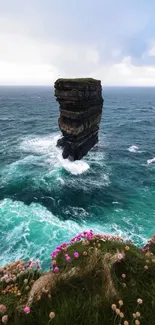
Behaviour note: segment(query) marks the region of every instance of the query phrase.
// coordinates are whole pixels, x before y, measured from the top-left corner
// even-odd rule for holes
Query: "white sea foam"
[[[12,260],[17,259],[27,258],[33,256],[34,259],[38,258],[42,260],[50,260],[50,254],[57,244],[64,240],[70,241],[68,240],[77,233],[81,231],[81,226],[76,223],[75,221],[69,220],[64,221],[55,216],[43,206],[39,204],[33,203],[28,206],[21,202],[17,201],[13,201],[9,199],[5,199],[2,201],[0,201],[0,232],[2,240],[3,256],[0,256],[0,265],[7,263]],[[7,230],[9,224],[9,233]],[[3,217],[5,218],[5,222],[3,221]],[[41,250],[43,245],[44,249]]]
[[[128,150],[128,151],[133,152],[139,152],[139,147],[135,145],[133,145],[129,147]]]
[[[100,189],[101,185],[101,184],[105,186],[109,186],[111,182],[108,174],[105,174],[103,173],[101,174],[99,179],[95,177],[94,179],[94,176],[92,180],[92,178],[88,179],[87,177],[86,182],[86,187],[88,183],[90,186],[90,188],[93,187]],[[83,181],[82,179],[83,184],[85,183],[84,179]]]
[[[57,179],[61,184],[65,184],[65,181],[60,177],[57,178]]]
[[[50,254],[55,247],[60,243],[64,241],[70,242],[68,241],[77,234],[85,230],[93,229],[94,233],[103,233],[116,234],[129,239],[141,242],[143,242],[147,239],[138,227],[141,226],[142,222],[141,217],[135,226],[133,223],[133,216],[129,218],[122,218],[122,211],[117,211],[122,221],[119,225],[116,221],[116,217],[111,215],[111,218],[106,222],[102,224],[98,222],[93,222],[88,218],[89,214],[85,209],[76,207],[70,207],[69,215],[71,210],[76,218],[77,216],[77,221],[60,219],[42,205],[37,203],[34,203],[27,205],[22,202],[9,199],[0,200],[0,223],[1,249],[3,253],[0,257],[0,266],[1,266],[13,260],[27,258],[39,259],[48,267],[50,260]],[[144,228],[146,229],[149,224],[147,219]],[[84,220],[80,217],[80,223],[78,216],[86,217]],[[134,229],[139,229],[139,235]]]
[[[63,167],[66,170],[72,174],[75,175],[81,174],[85,172],[89,169],[90,166],[86,162],[81,160],[77,160],[73,162],[72,162],[67,159],[63,159],[61,155],[59,155],[59,159],[60,163]]]
[[[155,157],[151,159],[148,159],[147,161],[148,166],[149,165],[153,163],[155,163]]]
[[[29,152],[41,155],[46,155],[46,163],[52,166],[58,167],[62,167],[69,172],[74,175],[82,174],[82,173],[86,172],[89,168],[90,167],[88,163],[82,160],[72,162],[67,159],[63,159],[61,150],[56,146],[57,142],[57,141],[60,137],[60,135],[59,134],[55,134],[53,135],[42,137],[24,139],[20,145],[20,149],[26,152]]]
[[[31,152],[39,154],[47,154],[52,152],[54,147],[55,149],[56,147],[56,143],[60,136],[57,134],[53,134],[55,135],[50,135],[48,136],[27,138],[22,141],[20,145],[20,147],[23,151],[27,152]]]
[[[0,231],[3,254],[0,258],[0,266],[1,266],[13,260],[27,258],[39,259],[43,262],[50,262],[50,254],[57,245],[63,241],[69,242],[70,239],[77,234],[85,230],[93,229],[94,232],[101,233],[106,232],[106,226],[101,226],[89,221],[80,222],[80,223],[69,219],[65,220],[60,219],[42,205],[37,203],[33,203],[28,206],[22,202],[18,201],[13,201],[10,199],[5,199],[0,202]],[[87,213],[83,208],[82,210],[75,208],[77,215],[82,213],[83,215]]]

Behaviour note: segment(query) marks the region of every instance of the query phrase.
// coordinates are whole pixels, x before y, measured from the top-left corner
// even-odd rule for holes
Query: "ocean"
[[[0,266],[17,259],[34,259],[40,260],[43,269],[47,269],[50,265],[50,254],[55,247],[63,241],[67,241],[76,234],[84,230],[94,229],[94,232],[116,234],[134,241],[139,246],[145,244],[147,240],[155,231],[155,161],[151,160],[155,157],[155,88],[127,88],[103,87],[104,106],[99,136],[99,142],[82,161],[72,162],[62,159],[61,152],[56,146],[57,139],[61,136],[58,126],[59,107],[54,96],[54,91],[52,87],[0,87]]]

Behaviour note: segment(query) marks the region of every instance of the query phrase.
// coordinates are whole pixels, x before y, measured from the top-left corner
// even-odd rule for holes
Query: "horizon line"
[[[26,85],[22,84],[0,84],[0,87],[52,87],[53,89],[54,85],[54,82],[53,84],[49,85],[51,84],[43,85],[45,84],[24,84]],[[155,88],[155,85],[148,85],[150,86],[146,85],[103,85],[102,83],[102,88],[107,88],[105,87],[110,88]]]

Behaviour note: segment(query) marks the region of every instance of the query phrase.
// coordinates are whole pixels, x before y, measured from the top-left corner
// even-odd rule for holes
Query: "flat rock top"
[[[69,79],[61,78],[57,80],[56,81],[54,85],[56,89],[75,89],[82,89],[86,88],[87,89],[89,88],[90,90],[96,88],[101,87],[101,81],[96,79],[90,78],[77,78],[73,79],[67,78]]]
[[[99,83],[102,81],[92,78],[59,78],[55,83],[63,82],[64,83],[68,82],[73,83],[83,83],[90,84]]]

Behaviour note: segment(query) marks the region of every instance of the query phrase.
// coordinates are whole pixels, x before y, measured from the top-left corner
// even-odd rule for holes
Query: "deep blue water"
[[[93,229],[98,232],[105,232],[122,235],[131,239],[140,246],[155,232],[155,163],[148,164],[147,161],[155,157],[155,88],[103,88],[104,106],[102,121],[100,127],[100,142],[82,161],[71,163],[61,158],[61,153],[56,146],[56,142],[60,134],[57,122],[59,114],[59,108],[54,96],[52,87],[0,87],[0,265],[15,259],[35,258],[40,259],[44,268],[50,266],[50,254],[54,247],[64,240],[68,240],[77,233],[83,230]]]

